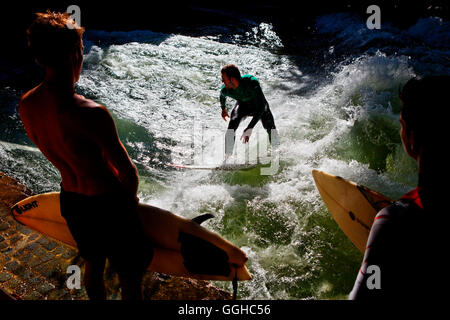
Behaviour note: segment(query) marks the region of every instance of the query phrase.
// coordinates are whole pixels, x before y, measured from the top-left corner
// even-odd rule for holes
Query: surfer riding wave
[[[259,82],[257,78],[248,74],[242,76],[237,66],[230,64],[222,67],[221,74],[223,85],[220,92],[220,103],[222,111],[222,117],[225,121],[228,116],[230,120],[225,140],[225,154],[227,158],[232,154],[235,140],[235,132],[242,120],[251,115],[252,119],[245,130],[241,138],[244,144],[249,141],[253,129],[257,122],[261,121],[268,134],[270,142],[276,143],[278,138],[274,119],[266,99],[263,93]],[[232,111],[230,116],[226,109],[226,100],[227,96],[237,100],[236,104]]]

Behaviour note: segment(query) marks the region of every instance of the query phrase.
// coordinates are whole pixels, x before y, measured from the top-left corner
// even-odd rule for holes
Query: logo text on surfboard
[[[24,206],[19,206],[17,205],[12,208],[14,210],[19,214],[23,214],[22,213],[29,210],[33,208],[37,208],[38,206],[38,204],[36,200],[29,203],[22,205]]]
[[[371,228],[368,226],[358,218],[355,215],[352,211],[347,212],[352,220],[357,222],[366,229],[370,231]]]

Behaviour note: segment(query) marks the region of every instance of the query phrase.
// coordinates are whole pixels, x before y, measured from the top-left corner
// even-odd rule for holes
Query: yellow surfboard
[[[217,280],[230,281],[234,279],[241,280],[248,280],[252,278],[245,265],[247,257],[243,251],[217,234],[210,231],[191,220],[184,218],[162,209],[144,204],[138,204],[138,213],[147,235],[152,241],[155,246],[153,259],[147,270],[178,276],[205,280]],[[76,244],[70,232],[65,219],[61,215],[60,209],[59,192],[52,192],[29,197],[14,205],[11,210],[16,220],[33,229],[49,236],[75,248]],[[215,272],[215,267],[207,267],[213,258],[206,253],[196,265],[204,265],[201,272],[193,272],[183,256],[180,240],[180,234],[201,242],[228,257],[227,265],[219,267],[220,271]],[[210,264],[217,266],[217,262]]]
[[[323,200],[329,211],[341,229],[357,248],[364,253],[371,226],[377,213],[386,206],[391,204],[393,201],[387,197],[368,188],[340,177],[316,170],[312,170],[312,174],[317,188]]]

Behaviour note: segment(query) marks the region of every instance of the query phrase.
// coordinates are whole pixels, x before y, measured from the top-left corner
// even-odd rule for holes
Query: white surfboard
[[[185,170],[211,170],[226,171],[247,170],[255,168],[261,165],[259,164],[236,164],[214,165],[193,165],[173,164],[168,164],[168,166],[178,169]]]

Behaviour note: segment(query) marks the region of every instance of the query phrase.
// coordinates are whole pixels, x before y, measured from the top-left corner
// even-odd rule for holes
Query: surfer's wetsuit
[[[433,292],[430,288],[438,284],[439,279],[432,265],[435,258],[432,253],[433,237],[430,221],[432,217],[426,217],[416,188],[402,197],[395,203],[381,210],[376,216],[369,235],[362,265],[353,288],[348,299],[371,299],[396,300],[400,299],[429,297]],[[374,288],[372,285],[376,283],[376,270],[372,267],[368,273],[368,266],[378,266],[379,270],[379,282],[381,289]]]
[[[226,97],[230,97],[237,100],[236,104],[231,113],[228,129],[232,129],[232,131],[227,131],[225,145],[225,154],[232,154],[235,140],[235,132],[242,120],[249,116],[254,116],[245,130],[253,128],[260,119],[263,126],[269,134],[269,141],[272,141],[271,129],[276,129],[273,116],[270,110],[269,105],[263,93],[259,82],[256,77],[249,75],[243,75],[240,80],[239,85],[236,89],[227,89],[223,84],[220,94],[220,102],[222,110],[226,108]]]
[[[106,257],[119,275],[135,275],[139,272],[143,273],[149,265],[153,257],[153,249],[141,226],[136,210],[135,200],[124,196],[128,194],[119,186],[116,191],[93,196],[89,196],[65,191],[61,186],[60,198],[61,214],[66,220],[70,231],[77,244],[80,256],[89,261],[103,261]]]

